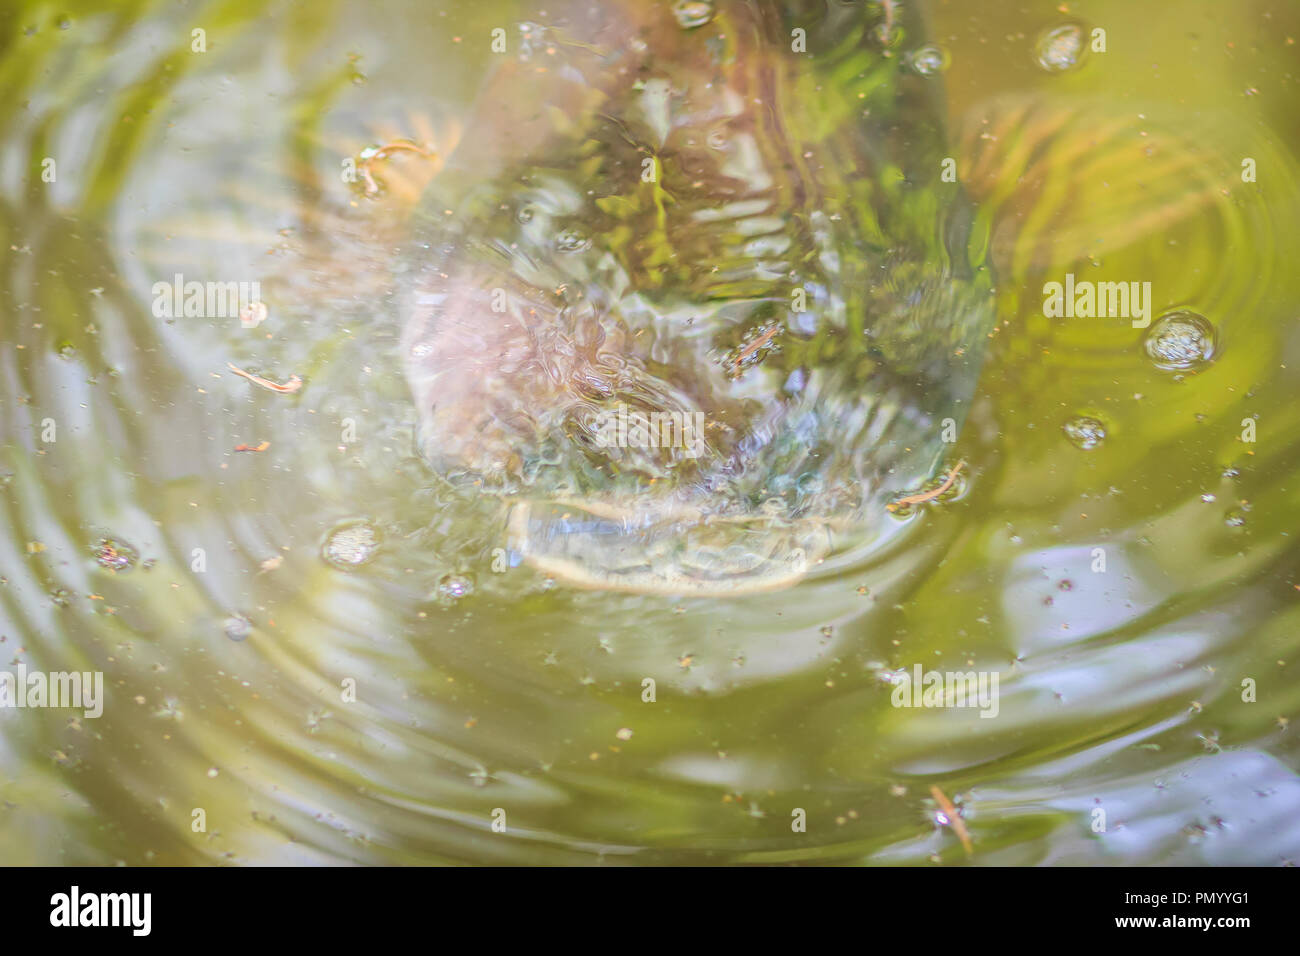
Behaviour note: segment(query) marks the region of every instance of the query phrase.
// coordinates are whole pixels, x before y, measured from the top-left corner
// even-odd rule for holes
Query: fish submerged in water
[[[739,593],[790,584],[832,551],[872,545],[899,524],[885,510],[890,497],[929,478],[944,457],[941,430],[961,427],[993,316],[988,277],[968,255],[971,213],[959,186],[941,183],[942,122],[931,81],[912,74],[878,39],[880,25],[859,5],[739,2],[714,4],[575,4],[545,22],[521,24],[455,152],[427,195],[403,327],[405,371],[418,409],[422,455],[440,475],[509,504],[509,544],[535,566],[570,583],[612,589],[681,594]],[[890,32],[912,30],[890,6]]]
[[[1207,206],[1224,184],[1188,181],[1178,174],[1196,146],[1176,133],[1158,150],[1142,115],[1127,119],[1093,106],[1041,109],[1034,99],[997,101],[965,124],[959,155],[978,208],[944,170],[951,165],[937,81],[907,65],[922,36],[911,5],[736,1],[725,3],[573,3],[543,22],[518,25],[453,154],[420,205],[421,233],[410,262],[402,343],[406,375],[418,411],[422,454],[433,470],[477,496],[501,497],[510,547],[541,571],[573,585],[649,593],[725,595],[789,586],[825,560],[857,564],[902,532],[898,503],[927,500],[955,486],[963,462],[944,461],[966,418],[995,318],[993,271],[1015,275],[1122,246]],[[1025,233],[1044,197],[1065,198],[1049,230]],[[935,491],[910,494],[943,471]]]

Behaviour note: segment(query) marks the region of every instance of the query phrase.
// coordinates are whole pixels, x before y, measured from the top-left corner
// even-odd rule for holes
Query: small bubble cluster
[[[122,572],[131,570],[138,562],[138,552],[128,544],[119,540],[102,538],[93,549],[97,563],[102,567],[115,572]]]
[[[1157,368],[1174,371],[1183,371],[1203,368],[1215,358],[1216,338],[1214,326],[1204,317],[1194,312],[1180,310],[1163,315],[1151,325],[1144,340],[1145,351]]]
[[[1100,446],[1107,434],[1105,425],[1101,420],[1089,416],[1079,415],[1069,420],[1062,426],[1067,439],[1077,447],[1083,450],[1092,450]]]
[[[446,603],[453,603],[472,593],[474,589],[474,580],[472,576],[464,574],[453,573],[446,575],[439,580],[436,593],[437,598]]]
[[[342,570],[348,570],[364,564],[373,558],[379,546],[379,539],[376,530],[365,521],[351,521],[338,526],[329,534],[322,550],[322,556],[331,565]]]

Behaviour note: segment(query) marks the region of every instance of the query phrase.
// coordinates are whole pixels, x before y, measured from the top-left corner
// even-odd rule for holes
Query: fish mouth
[[[710,515],[690,507],[673,507],[655,511],[633,510],[617,503],[557,499],[515,502],[507,522],[509,544],[531,566],[572,586],[611,591],[682,596],[734,596],[786,588],[802,580],[831,550],[830,524],[815,518],[791,519],[768,513],[727,516]]]

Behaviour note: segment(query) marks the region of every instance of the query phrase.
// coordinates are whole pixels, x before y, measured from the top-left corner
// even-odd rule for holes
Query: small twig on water
[[[958,473],[965,464],[964,460],[959,460],[957,464],[949,471],[941,484],[931,491],[917,493],[903,497],[886,505],[888,511],[895,512],[907,506],[932,500],[940,496],[950,489],[956,480]]]
[[[303,384],[301,379],[296,375],[291,376],[288,382],[280,384],[247,372],[227,362],[230,371],[256,384],[273,391],[283,393],[292,393],[298,391]]]
[[[930,789],[932,796],[938,804],[948,823],[958,837],[967,855],[972,855],[972,842],[963,820],[952,803],[938,786],[932,785]]]
[[[743,361],[772,339],[780,330],[780,325],[775,325],[743,348],[734,363],[737,374]]]

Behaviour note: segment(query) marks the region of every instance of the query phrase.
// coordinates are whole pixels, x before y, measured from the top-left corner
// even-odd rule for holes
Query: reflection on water
[[[1181,31],[1154,30],[1141,8],[1097,2],[1073,31],[1005,4],[974,19],[928,9],[928,28],[876,5],[790,4],[776,33],[736,32],[742,5],[704,4],[640,27],[610,4],[588,30],[627,31],[621,80],[562,19],[521,4],[212,4],[195,11],[141,1],[112,12],[30,3],[3,25],[0,212],[4,307],[0,352],[0,670],[104,672],[105,711],[0,708],[0,851],[9,862],[967,862],[930,789],[937,786],[963,815],[977,863],[1280,863],[1299,856],[1296,712],[1295,377],[1296,160],[1285,68],[1300,17],[1254,5],[1187,4]],[[702,461],[646,445],[573,453],[561,439],[618,402],[647,410],[698,409],[720,424]],[[998,674],[998,709],[892,706],[894,691],[914,669]],[[1043,286],[1150,282],[1151,327],[1127,314],[1047,318]],[[155,284],[256,281],[264,316],[158,315]],[[497,287],[534,332],[512,377],[470,347]],[[493,30],[566,67],[540,80],[526,57],[492,52]],[[421,343],[466,375],[453,387],[411,360]],[[809,55],[773,43],[806,21]],[[884,505],[904,493],[929,499],[890,514]],[[365,166],[370,146],[413,143]],[[810,293],[807,314],[788,307],[795,286]],[[459,397],[461,413],[439,420],[434,405]],[[640,160],[659,156],[652,190]],[[941,178],[950,151],[960,184]]]

